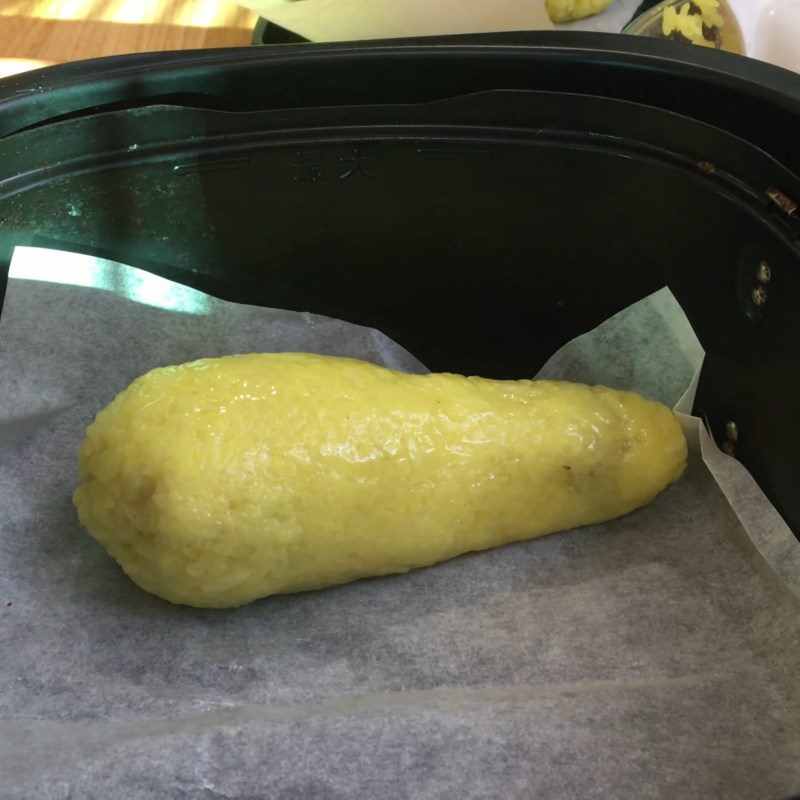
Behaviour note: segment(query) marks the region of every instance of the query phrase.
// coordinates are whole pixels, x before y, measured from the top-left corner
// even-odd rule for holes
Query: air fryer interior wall
[[[6,269],[15,244],[34,244],[93,253],[151,270],[229,299],[326,314],[380,328],[432,368],[510,378],[531,375],[561,344],[665,284],[683,305],[708,355],[695,408],[721,442],[726,422],[735,418],[742,435],[736,452],[795,531],[800,531],[800,502],[794,490],[799,470],[800,338],[795,311],[800,293],[800,233],[790,205],[799,196],[797,132],[800,128],[800,78],[759,64],[748,75],[739,58],[657,42],[592,35],[543,34],[324,47],[304,46],[107,59],[14,78],[0,89],[0,262]],[[762,261],[772,273],[763,304],[753,295]]]

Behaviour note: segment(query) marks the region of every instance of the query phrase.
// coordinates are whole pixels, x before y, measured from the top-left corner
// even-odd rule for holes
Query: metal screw
[[[753,289],[751,296],[752,301],[755,306],[760,308],[766,305],[768,298],[768,294],[764,286],[759,286]]]
[[[721,450],[729,456],[734,457],[735,455],[735,448],[733,444],[729,441],[725,441],[722,445]]]
[[[772,278],[772,270],[768,262],[763,260],[759,263],[756,275],[757,280],[764,284],[769,283]]]

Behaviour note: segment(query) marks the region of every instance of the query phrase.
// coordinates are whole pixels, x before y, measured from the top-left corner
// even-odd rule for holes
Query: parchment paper
[[[570,23],[554,25],[548,17],[543,0],[393,0],[238,0],[239,4],[257,12],[261,16],[312,41],[323,42],[401,37],[512,31],[548,30],[554,28],[618,33],[629,23],[642,0],[617,0],[602,13]]]
[[[647,507],[617,521],[471,555],[406,575],[364,581],[318,592],[268,599],[237,610],[212,613],[174,606],[139,591],[78,524],[71,504],[77,447],[92,416],[135,376],[157,365],[231,352],[293,349],[345,354],[416,370],[422,365],[378,333],[318,317],[226,304],[117,265],[45,251],[17,250],[0,329],[0,798],[315,800],[406,798],[783,798],[800,790],[800,603],[792,593],[798,544],[741,466],[719,453],[692,419],[684,420],[694,448],[687,476]],[[692,379],[702,354],[669,292],[660,292],[569,345],[544,368],[547,375],[601,382],[677,402]]]
[[[553,29],[553,25],[545,11],[544,0],[437,0],[310,0],[238,0],[239,4],[256,12],[261,16],[312,41],[320,42],[503,31]]]
[[[258,13],[262,16],[311,40],[319,42],[448,34],[557,29],[620,33],[631,20],[641,4],[641,0],[616,0],[602,13],[573,22],[553,24],[547,16],[543,0],[382,0],[239,0],[240,4]],[[792,13],[792,0],[727,0],[741,26],[747,54],[790,69],[797,69],[798,61],[792,38],[797,12]],[[781,29],[782,36],[778,38],[777,29],[770,34],[763,25],[771,12],[783,11],[787,27]]]

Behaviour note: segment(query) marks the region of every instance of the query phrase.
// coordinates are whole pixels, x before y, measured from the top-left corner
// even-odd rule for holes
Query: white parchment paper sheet
[[[633,18],[641,4],[641,0],[616,0],[601,13],[572,22],[552,25],[545,11],[544,0],[495,0],[491,3],[481,0],[437,0],[433,3],[428,0],[240,0],[239,4],[257,12],[263,17],[314,41],[334,41],[484,32],[561,29],[613,33],[620,33]],[[759,23],[776,4],[773,0],[728,0],[742,30],[748,54],[780,64],[779,60],[770,59],[757,35]]]
[[[613,522],[467,556],[407,575],[370,580],[313,593],[272,598],[230,612],[201,611],[174,606],[139,591],[79,525],[71,503],[79,442],[95,413],[136,376],[154,366],[225,353],[292,349],[356,356],[406,369],[423,369],[412,357],[375,332],[318,317],[226,304],[114,264],[46,251],[18,249],[0,326],[0,798],[314,800],[409,798],[781,798],[800,790],[800,604],[790,589],[798,544],[743,470],[696,433],[688,474],[647,508]],[[636,389],[674,404],[691,380],[701,354],[669,294],[661,292],[569,345],[545,367],[546,374]],[[701,445],[722,476],[730,502],[701,457]]]

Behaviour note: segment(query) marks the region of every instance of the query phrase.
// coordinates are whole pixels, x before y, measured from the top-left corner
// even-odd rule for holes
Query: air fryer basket
[[[0,264],[6,272],[14,245],[34,244],[96,254],[154,271],[228,299],[326,314],[381,328],[432,368],[502,377],[528,377],[562,343],[665,284],[672,288],[708,352],[695,407],[721,443],[729,420],[738,425],[737,454],[797,534],[800,530],[800,327],[800,227],[794,207],[800,195],[800,78],[763,64],[673,43],[591,34],[531,34],[328,46],[306,45],[112,58],[31,73],[0,83]],[[766,263],[772,280],[759,283]]]

